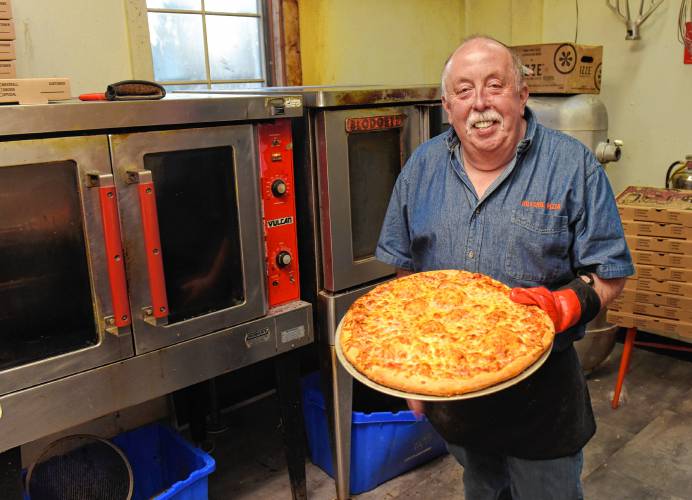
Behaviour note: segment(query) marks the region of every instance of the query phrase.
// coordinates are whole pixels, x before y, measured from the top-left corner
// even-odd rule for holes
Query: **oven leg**
[[[22,500],[21,464],[21,451],[19,446],[0,453],[0,489],[2,500]]]
[[[322,356],[323,363],[322,367],[323,391],[328,411],[328,419],[330,427],[330,436],[336,486],[337,500],[344,500],[350,498],[351,433],[353,380],[351,376],[341,365],[337,358],[334,346],[329,346],[328,356]]]
[[[305,438],[304,421],[301,406],[300,373],[299,352],[292,350],[276,357],[275,362],[277,389],[281,421],[281,426],[293,500],[303,500],[307,499],[305,463]]]

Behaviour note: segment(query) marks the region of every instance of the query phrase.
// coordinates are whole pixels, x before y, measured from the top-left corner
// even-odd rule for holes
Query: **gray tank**
[[[610,142],[607,137],[608,125],[607,109],[597,96],[581,94],[570,96],[546,96],[530,97],[528,105],[535,113],[539,122],[548,127],[559,130],[579,140],[593,151],[602,164],[619,160],[621,143],[617,141]],[[597,317],[587,325],[586,335],[583,339],[575,343],[584,371],[590,372],[602,363],[612,351],[615,343],[618,326],[606,322],[604,310]]]

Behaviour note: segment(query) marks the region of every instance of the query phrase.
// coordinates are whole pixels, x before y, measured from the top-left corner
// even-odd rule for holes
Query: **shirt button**
[[[471,249],[467,254],[470,259],[473,259],[475,254],[474,253]]]
[[[476,215],[480,215],[480,209],[476,209],[475,212]]]

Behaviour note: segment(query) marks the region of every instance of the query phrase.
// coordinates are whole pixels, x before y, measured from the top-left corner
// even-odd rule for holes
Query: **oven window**
[[[352,242],[354,261],[373,257],[388,204],[395,182],[401,167],[400,129],[363,133],[350,133],[348,138],[349,172]]]
[[[150,154],[144,156],[144,167],[152,172],[155,188],[167,295],[170,314],[168,320],[173,323],[231,307],[244,301],[243,272],[241,259],[240,234],[233,151],[231,146]]]
[[[0,170],[0,244],[0,370],[9,368],[94,345],[99,341],[93,306],[87,259],[81,203],[79,194],[77,165],[72,161],[1,167]]]

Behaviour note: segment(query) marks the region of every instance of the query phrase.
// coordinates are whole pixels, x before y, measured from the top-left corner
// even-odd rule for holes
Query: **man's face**
[[[502,162],[508,154],[513,152],[521,138],[523,112],[528,96],[528,90],[525,84],[519,92],[516,88],[515,77],[511,55],[501,46],[485,40],[472,40],[465,45],[453,55],[446,79],[446,96],[441,99],[450,121],[460,139],[465,152],[480,155],[491,163],[495,158]]]

